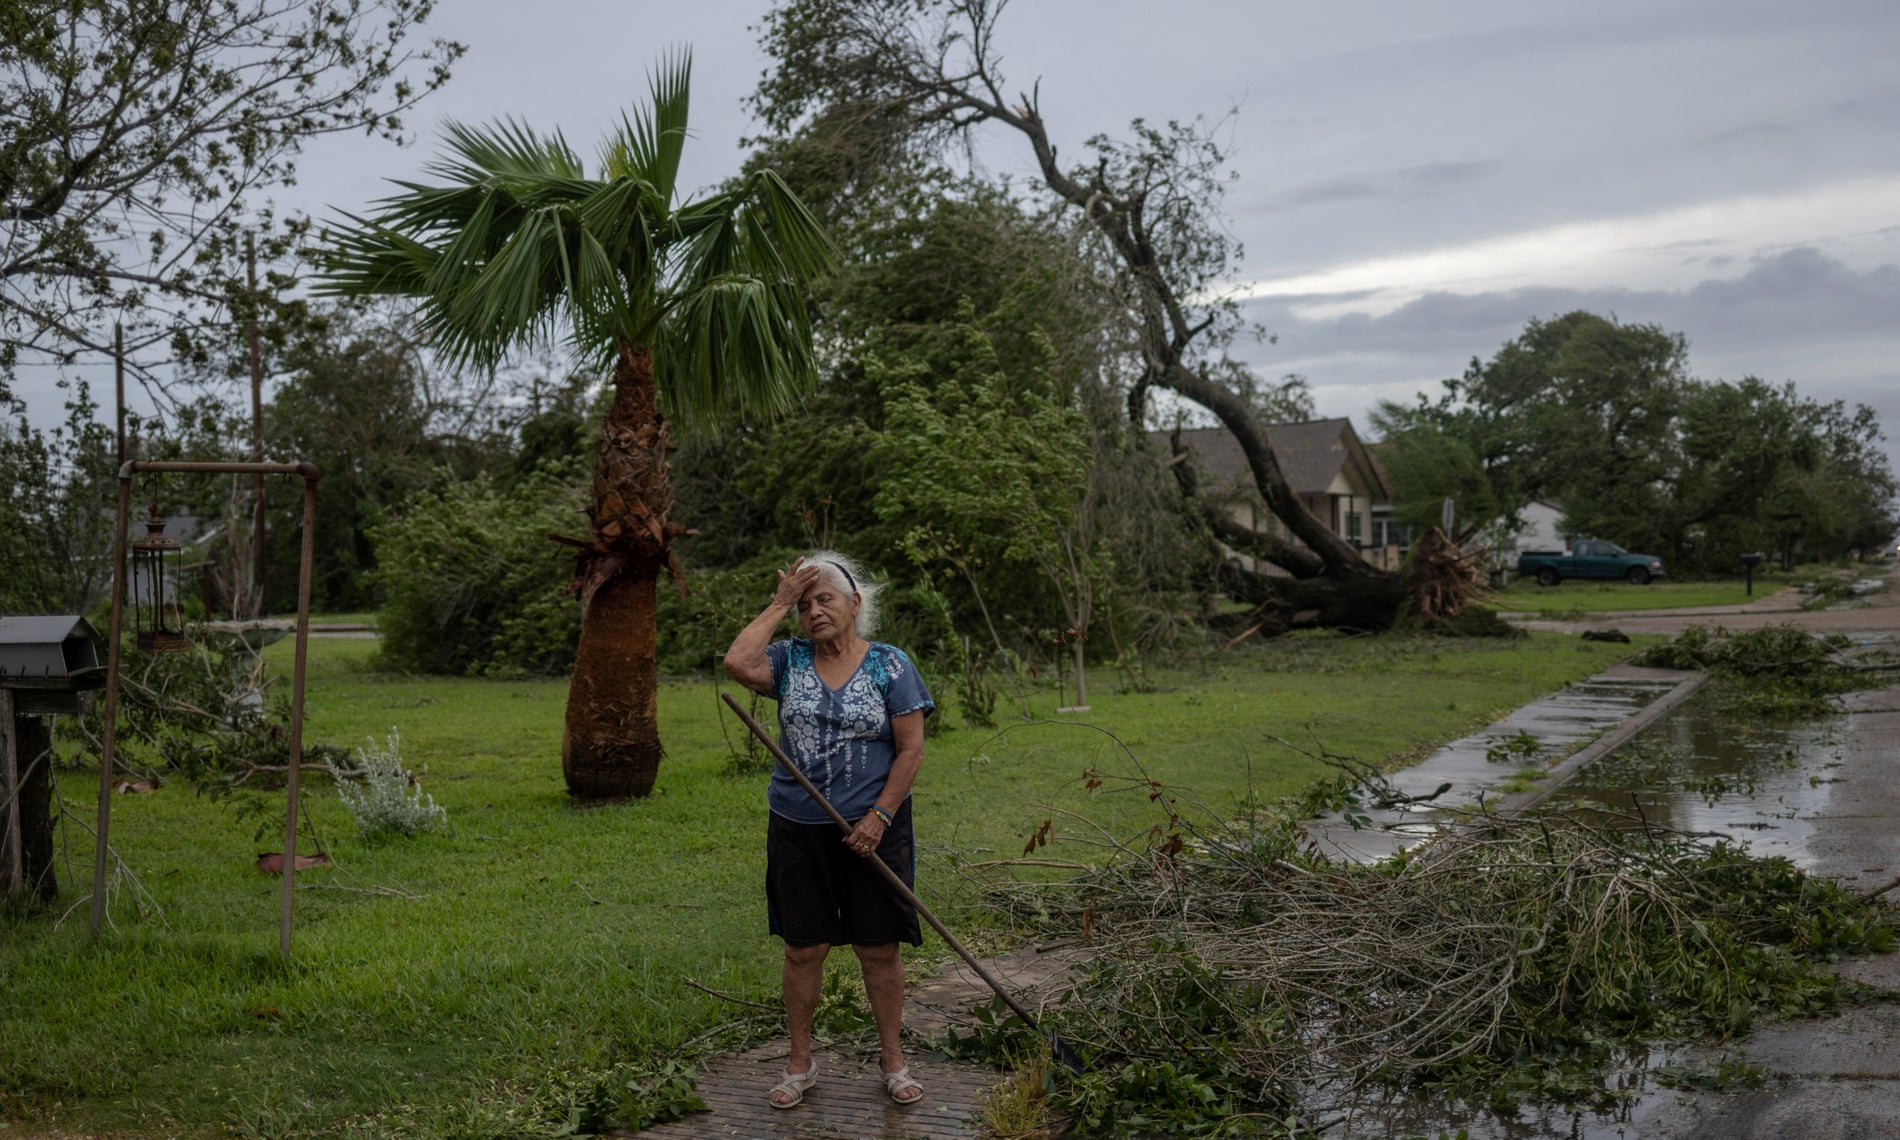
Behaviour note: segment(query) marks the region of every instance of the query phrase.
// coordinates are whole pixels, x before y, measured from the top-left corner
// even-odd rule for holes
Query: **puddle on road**
[[[1826,809],[1848,725],[1841,714],[1796,721],[1740,723],[1719,713],[1719,697],[1704,689],[1609,756],[1596,762],[1545,800],[1540,810],[1609,808],[1642,812],[1653,824],[1682,831],[1720,833],[1756,854],[1784,856],[1800,866],[1812,866],[1812,819]],[[1602,1107],[1523,1106],[1511,1114],[1368,1090],[1328,1106],[1331,1113],[1346,1113],[1346,1121],[1325,1133],[1333,1138],[1468,1136],[1469,1140],[1619,1140],[1640,1134],[1640,1108],[1673,1093],[1656,1082],[1658,1069],[1685,1063],[1706,1068],[1718,1047],[1631,1049],[1604,1078]]]
[[[1653,824],[1681,832],[1719,834],[1758,855],[1783,856],[1804,867],[1813,863],[1807,842],[1813,833],[1812,819],[1827,803],[1838,758],[1839,716],[1784,723],[1746,723],[1719,715],[1715,699],[1704,691],[1608,757],[1593,764],[1545,800],[1546,810],[1602,804],[1623,811],[1638,811]]]
[[[1632,1123],[1639,1099],[1656,1091],[1652,1074],[1679,1059],[1672,1050],[1632,1050],[1604,1081],[1604,1108],[1527,1105],[1508,1116],[1487,1109],[1457,1110],[1441,1103],[1423,1104],[1421,1098],[1398,1091],[1379,1092],[1368,1090],[1348,1099],[1326,1103],[1324,1115],[1345,1114],[1346,1120],[1322,1134],[1330,1140],[1385,1140],[1420,1137],[1431,1140],[1463,1134],[1469,1140],[1625,1140],[1640,1135]]]

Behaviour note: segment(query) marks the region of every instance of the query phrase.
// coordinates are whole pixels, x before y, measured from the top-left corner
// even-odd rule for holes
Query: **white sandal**
[[[882,1073],[887,1094],[893,1102],[901,1106],[913,1105],[925,1097],[925,1091],[921,1083],[912,1076],[908,1064],[896,1071]]]
[[[802,1103],[804,1093],[816,1083],[818,1067],[815,1055],[809,1069],[801,1074],[795,1074],[788,1070],[782,1070],[782,1080],[768,1091],[768,1102],[774,1109],[788,1109],[796,1107]],[[774,1095],[782,1092],[789,1094],[791,1099],[782,1102]]]

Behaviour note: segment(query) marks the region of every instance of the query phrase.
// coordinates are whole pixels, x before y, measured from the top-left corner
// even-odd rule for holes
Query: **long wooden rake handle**
[[[1009,1007],[1033,1032],[1042,1033],[1037,1019],[1020,1004],[1003,985],[945,926],[889,866],[873,851],[862,856],[881,874],[888,886],[915,909],[945,941]],[[722,697],[742,722],[772,753],[787,769],[805,790],[848,835],[853,827],[822,794],[803,771],[778,745],[759,722],[740,706],[730,693],[721,693]]]

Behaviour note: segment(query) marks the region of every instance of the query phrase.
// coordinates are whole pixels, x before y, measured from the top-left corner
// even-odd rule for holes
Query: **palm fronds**
[[[483,128],[450,123],[444,153],[424,168],[441,183],[402,182],[368,219],[344,214],[344,224],[330,229],[319,291],[331,295],[398,294],[422,299],[424,328],[451,365],[492,365],[517,348],[563,342],[595,364],[605,365],[630,348],[654,345],[667,411],[690,425],[733,415],[771,415],[787,409],[815,380],[803,288],[835,263],[834,248],[811,214],[776,173],[758,171],[733,188],[673,207],[688,123],[690,56],[682,52],[665,58],[650,77],[650,103],[627,114],[601,150],[601,175],[591,178],[559,132],[545,136],[511,118]]]

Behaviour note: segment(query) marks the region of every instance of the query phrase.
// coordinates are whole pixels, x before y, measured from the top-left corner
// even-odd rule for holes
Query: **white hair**
[[[853,559],[832,550],[818,550],[806,555],[804,559],[805,564],[817,567],[821,579],[846,592],[857,594],[860,606],[855,617],[855,631],[859,636],[868,640],[876,631],[879,618],[877,596],[881,589],[879,585],[871,581],[862,566]]]

